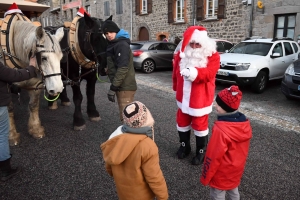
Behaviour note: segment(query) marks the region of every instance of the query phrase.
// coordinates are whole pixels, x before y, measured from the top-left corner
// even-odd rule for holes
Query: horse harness
[[[14,48],[9,45],[12,40],[12,35],[9,35],[11,26],[15,21],[20,20],[24,21],[31,22],[27,17],[21,14],[17,13],[14,14],[11,14],[6,16],[2,22],[1,24],[1,28],[0,43],[1,46],[0,59],[3,55],[4,64],[9,67],[12,68],[16,68],[21,69],[21,59],[14,55]],[[44,80],[52,76],[59,76],[62,74],[60,73],[56,73],[45,75],[44,74],[42,69],[41,68],[41,53],[46,52],[50,53],[54,53],[55,52],[54,47],[54,43],[52,38],[48,32],[46,32],[47,35],[50,39],[52,43],[52,50],[45,50],[44,45],[41,45],[36,42],[36,49],[39,48],[43,48],[42,50],[33,52],[31,49],[29,57],[30,56],[35,55],[37,60],[38,70],[42,77],[42,82],[38,83],[36,87],[37,88],[26,88],[28,89],[44,89],[44,86],[43,88],[39,88],[39,85],[43,84]]]
[[[79,81],[74,81],[68,78],[69,65],[67,63],[67,75],[62,74],[67,80],[67,84],[72,85],[77,84],[75,85],[80,85],[81,78],[86,75],[96,70],[98,74],[98,70],[99,62],[96,54],[90,40],[91,34],[94,33],[90,30],[87,30],[85,34],[85,39],[89,44],[95,61],[92,61],[85,57],[81,50],[79,45],[78,34],[77,29],[78,31],[79,25],[78,20],[82,17],[80,16],[76,16],[71,23],[72,24],[68,27],[66,26],[67,22],[66,24],[65,22],[65,27],[69,28],[69,35],[68,39],[69,49],[71,50],[71,54],[74,60],[78,63],[79,67],[79,77],[75,78]],[[81,68],[83,67],[87,69],[91,69],[89,71],[83,74],[81,74]],[[98,55],[103,54],[107,52],[103,52]]]

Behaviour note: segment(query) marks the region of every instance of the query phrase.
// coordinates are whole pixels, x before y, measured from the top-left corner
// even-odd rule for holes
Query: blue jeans
[[[9,141],[9,119],[8,110],[6,106],[4,107],[0,107],[0,161],[3,161],[8,159],[12,156],[10,156]]]

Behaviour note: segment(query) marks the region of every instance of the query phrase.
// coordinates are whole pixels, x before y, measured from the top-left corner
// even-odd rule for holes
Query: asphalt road
[[[11,147],[13,165],[22,167],[22,174],[0,185],[0,200],[6,200],[79,199],[91,200],[95,199],[108,200],[117,199],[113,179],[106,173],[99,145],[107,140],[108,136],[119,126],[118,107],[116,103],[112,103],[107,100],[106,93],[109,87],[109,83],[97,83],[96,104],[102,120],[98,122],[89,121],[86,113],[86,96],[82,107],[87,127],[84,131],[73,131],[72,126],[72,117],[74,109],[73,105],[66,107],[60,106],[58,110],[48,110],[46,100],[41,98],[40,115],[42,123],[46,131],[46,137],[39,140],[34,139],[28,134],[27,127],[28,114],[27,110],[28,98],[26,92],[22,92],[21,105],[15,105],[15,118],[18,130],[21,134],[21,145]],[[287,101],[280,91],[280,84],[272,82],[269,89],[261,95],[253,94],[249,89],[242,89],[244,95],[241,110],[245,112],[251,121],[253,132],[248,160],[239,190],[243,200],[256,200],[267,199],[286,200],[299,199],[300,193],[300,152],[299,111],[300,105],[299,101]],[[159,148],[161,168],[166,179],[171,200],[184,200],[209,199],[209,188],[201,185],[199,181],[201,166],[192,166],[190,162],[195,153],[195,138],[192,137],[192,153],[187,159],[178,160],[175,154],[179,146],[175,117],[177,107],[171,85],[171,71],[160,71],[149,75],[137,72],[138,90],[136,94],[136,99],[144,103],[152,113],[156,122],[155,127],[155,141]],[[216,90],[217,92],[229,85],[218,84]],[[216,117],[215,112],[210,117],[210,128]],[[85,94],[85,83],[82,82],[82,93]],[[69,97],[72,98],[70,87],[68,87]]]

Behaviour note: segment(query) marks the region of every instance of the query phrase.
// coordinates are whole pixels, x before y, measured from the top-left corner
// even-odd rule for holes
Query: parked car
[[[229,50],[234,46],[234,44],[226,40],[218,39],[212,39],[215,40],[217,47],[217,49],[216,49],[219,53],[220,54],[224,53]],[[177,46],[174,52],[174,56],[178,53],[182,45],[182,39]]]
[[[226,82],[242,85],[250,85],[255,93],[262,93],[265,89],[268,81],[282,78],[288,66],[297,59],[297,57],[300,51],[297,43],[289,38],[271,38],[267,39],[259,38],[250,38],[243,41],[236,45],[227,53],[220,55],[220,68],[217,73],[216,78],[217,81]]]
[[[281,84],[281,90],[282,92],[286,97],[288,99],[296,98],[294,99],[300,99],[300,54],[298,54],[298,60],[297,60],[290,64],[286,70],[283,78]]]
[[[172,68],[172,65],[173,53],[176,47],[176,44],[170,42],[158,41],[139,41],[135,42],[132,42],[130,45],[133,55],[133,60],[134,68],[136,69],[140,69],[144,72],[147,73],[151,73],[157,68],[167,67]]]

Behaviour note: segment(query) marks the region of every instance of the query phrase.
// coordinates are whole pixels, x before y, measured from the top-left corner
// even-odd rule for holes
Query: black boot
[[[208,135],[207,135],[203,137],[200,137],[196,136],[196,155],[197,156],[193,157],[192,161],[192,165],[199,165],[203,163],[206,151],[208,140]]]
[[[177,151],[177,155],[179,159],[182,159],[188,156],[191,151],[190,140],[190,131],[184,132],[178,131],[181,145],[180,146],[179,150]]]
[[[8,159],[3,161],[0,161],[0,181],[4,182],[5,181],[9,179],[20,172],[20,169],[18,168],[12,168],[10,164],[10,160],[11,158]]]

